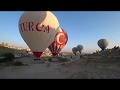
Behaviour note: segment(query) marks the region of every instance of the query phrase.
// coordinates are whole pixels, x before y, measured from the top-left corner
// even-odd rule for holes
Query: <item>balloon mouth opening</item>
[[[103,47],[101,47],[102,51],[104,51],[106,49]]]
[[[34,52],[32,53],[36,56],[35,57],[39,58],[42,54],[44,52]]]
[[[58,53],[52,53],[53,56],[58,56]]]
[[[105,49],[102,49],[103,52]]]

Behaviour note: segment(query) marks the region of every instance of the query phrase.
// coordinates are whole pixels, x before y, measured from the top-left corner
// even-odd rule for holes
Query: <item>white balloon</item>
[[[100,41],[99,39],[97,43],[99,47],[103,50],[105,50],[109,44],[109,41],[106,39],[100,39]]]
[[[77,47],[79,52],[81,53],[83,49],[83,46],[82,45],[78,45]]]
[[[19,30],[21,35],[26,43],[29,47],[36,57],[40,57],[40,53],[41,55],[42,53],[54,40],[55,36],[59,29],[59,24],[58,20],[54,14],[49,11],[25,11],[21,16],[19,20]]]
[[[78,51],[77,47],[73,47],[72,50],[75,55],[76,55],[77,50]]]

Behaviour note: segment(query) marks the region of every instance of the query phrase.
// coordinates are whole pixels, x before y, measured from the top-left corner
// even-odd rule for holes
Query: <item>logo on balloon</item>
[[[39,23],[35,24],[34,22],[25,22],[27,23],[23,23],[19,24],[19,26],[22,32],[25,31],[37,31],[41,32],[41,31],[49,33],[50,29],[50,26],[49,25],[45,26],[45,25]],[[34,27],[36,28],[33,28]]]
[[[56,35],[56,40],[57,44],[63,45],[66,44],[67,40],[65,33],[63,30],[59,30],[57,34]]]

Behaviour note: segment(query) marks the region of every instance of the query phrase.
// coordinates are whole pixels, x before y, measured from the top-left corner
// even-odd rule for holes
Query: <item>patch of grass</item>
[[[95,59],[81,59],[76,61],[71,65],[80,66],[87,66],[85,65],[95,66],[100,63],[97,63],[97,60]]]
[[[7,66],[13,66],[14,64],[14,62],[4,62],[0,63],[0,69],[1,69]]]
[[[52,62],[58,62],[58,58],[56,57],[52,57]]]

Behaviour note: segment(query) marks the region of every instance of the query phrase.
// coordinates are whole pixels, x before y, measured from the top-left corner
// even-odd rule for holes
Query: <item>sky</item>
[[[99,39],[107,39],[109,42],[109,44],[107,48],[113,48],[115,45],[118,46],[120,45],[120,11],[51,11],[57,18],[59,22],[61,28],[62,28],[67,32],[68,36],[68,41],[64,48],[60,51],[62,52],[63,51],[72,52],[72,48],[77,46],[78,45],[83,45],[83,47],[84,47],[82,52],[85,53],[92,53],[96,51],[97,50],[101,50],[97,43]],[[10,45],[14,45],[16,46],[25,48],[28,47],[26,43],[24,41],[19,32],[18,26],[18,22],[21,15],[22,15],[23,11],[0,11],[0,43],[3,42],[7,43]]]

